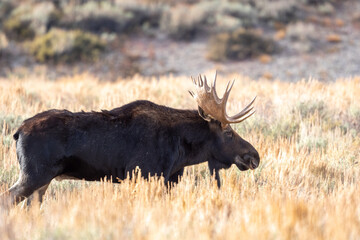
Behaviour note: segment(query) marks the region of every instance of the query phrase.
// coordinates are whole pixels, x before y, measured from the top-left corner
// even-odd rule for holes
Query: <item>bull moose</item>
[[[219,98],[215,90],[216,80],[216,74],[215,79],[209,87],[206,77],[192,79],[195,86],[195,92],[189,91],[198,104],[198,110],[181,110],[159,105],[152,102],[143,100],[135,101],[109,111],[105,110],[98,112],[72,112],[65,110],[49,110],[38,114],[24,121],[13,136],[16,141],[16,152],[20,167],[19,180],[5,194],[8,204],[16,204],[27,198],[31,200],[35,193],[39,195],[40,203],[49,184],[54,178],[69,179],[101,180],[106,177],[116,182],[131,176],[135,168],[139,167],[144,178],[156,175],[163,176],[166,184],[177,183],[184,171],[184,167],[204,162],[208,162],[209,171],[215,175],[218,187],[220,187],[219,169],[228,169],[233,163],[242,171],[257,168],[260,160],[258,152],[251,144],[244,140],[230,127],[230,123],[238,123],[249,117],[255,112],[253,108],[254,98],[249,105],[236,115],[229,117],[226,112],[226,104],[234,82],[228,84],[223,97]]]

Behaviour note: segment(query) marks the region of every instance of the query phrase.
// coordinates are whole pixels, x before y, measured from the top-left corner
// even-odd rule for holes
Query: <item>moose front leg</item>
[[[211,177],[214,173],[215,175],[215,180],[216,178],[218,188],[222,187],[221,186],[221,182],[219,174],[219,170],[221,169],[218,165],[217,167],[217,163],[213,161],[208,161],[208,166],[210,171]]]

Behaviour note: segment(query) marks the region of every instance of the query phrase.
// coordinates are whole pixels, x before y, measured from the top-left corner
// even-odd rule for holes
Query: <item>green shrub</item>
[[[16,8],[15,7],[9,16],[4,22],[4,30],[9,37],[17,41],[21,41],[31,39],[37,35],[40,35],[45,33],[49,30],[51,26],[55,25],[59,20],[61,16],[61,12],[56,8],[52,2],[42,2],[38,3],[34,2],[28,2],[23,4],[19,4]]]
[[[312,100],[308,100],[310,101],[305,101],[301,102],[293,109],[293,113],[299,113],[302,119],[307,119],[309,118],[315,114],[317,114],[321,119],[326,120],[328,119],[330,115],[328,111],[327,107],[324,101],[320,100],[321,101]]]
[[[0,22],[3,22],[5,18],[6,19],[13,9],[14,7],[13,3],[9,0],[3,0],[1,1],[0,2]]]
[[[232,32],[222,33],[215,35],[210,41],[208,47],[208,58],[215,61],[219,61],[228,59],[237,60],[243,60],[248,58],[252,58],[258,56],[262,54],[272,54],[276,52],[277,48],[276,44],[273,40],[265,38],[259,34],[253,31],[249,30],[244,30],[240,29]]]
[[[281,138],[285,138],[289,139],[295,135],[299,130],[300,124],[295,119],[291,118],[287,118],[285,119],[281,119],[277,122],[275,124],[271,125],[270,130],[268,135],[274,139]]]
[[[318,12],[323,15],[329,15],[329,16],[335,12],[335,7],[330,3],[325,3],[323,4],[322,4],[318,6],[317,7]]]
[[[265,20],[267,22],[276,21],[286,23],[288,23],[298,18],[297,14],[300,12],[298,8],[299,4],[299,1],[295,0],[279,0],[272,2],[267,1],[263,1],[259,0],[261,1],[256,1],[256,8],[258,11],[258,17],[261,19]]]
[[[24,20],[19,17],[13,16],[15,17],[11,17],[4,22],[4,30],[9,37],[9,38],[13,39],[17,41],[20,41],[33,38],[35,36],[35,32],[34,31],[31,27],[31,21],[29,20]]]
[[[114,32],[119,33],[123,31],[123,26],[115,19],[109,16],[90,16],[76,22],[66,26],[72,28],[77,28],[82,30],[91,32],[95,33],[110,32]]]
[[[93,1],[89,1],[86,3],[75,7],[67,6],[64,9],[64,14],[65,16],[60,25],[65,28],[72,29],[79,29],[96,33],[108,32],[119,33],[130,33],[142,29],[145,25],[147,28],[158,27],[159,25],[162,8],[159,6],[149,6],[139,3],[135,4],[115,3],[108,1],[97,2]]]
[[[233,2],[221,2],[221,5],[219,9],[219,14],[216,14],[216,24],[217,29],[224,30],[228,29],[229,30],[235,30],[241,27],[247,28],[249,27],[253,27],[257,22],[256,10],[249,4],[245,4]],[[226,19],[232,19],[233,24],[226,23]]]
[[[200,25],[205,21],[205,15],[203,15],[201,11],[195,14],[191,12],[195,10],[187,6],[181,6],[179,7],[173,8],[165,13],[162,17],[161,22],[161,29],[164,30],[167,35],[173,39],[178,40],[192,40],[200,30]]]
[[[253,27],[256,23],[256,13],[251,5],[236,2],[220,1],[201,1],[191,5],[187,5],[168,8],[164,12],[161,21],[161,29],[170,37],[176,40],[190,40],[202,33],[217,33],[221,31],[232,31],[241,27]]]
[[[49,60],[56,62],[72,62],[80,60],[94,60],[98,58],[100,54],[105,48],[105,44],[95,35],[78,30],[66,31],[58,29],[52,29],[50,32],[42,36],[37,37],[31,42],[29,47],[30,53],[34,56],[37,61],[41,62],[45,62]]]
[[[300,21],[299,22],[291,23],[287,25],[286,30],[286,38],[292,41],[291,48],[299,52],[310,52],[320,47],[319,42],[318,35],[317,33],[314,25],[309,23],[304,23]]]

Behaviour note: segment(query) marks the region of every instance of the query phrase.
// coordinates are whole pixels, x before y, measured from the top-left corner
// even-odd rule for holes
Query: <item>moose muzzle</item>
[[[246,154],[242,157],[239,156],[239,155],[235,157],[235,165],[242,171],[244,171],[250,169],[254,170],[255,169],[258,167],[260,160],[258,154],[253,154],[255,155],[250,154]]]

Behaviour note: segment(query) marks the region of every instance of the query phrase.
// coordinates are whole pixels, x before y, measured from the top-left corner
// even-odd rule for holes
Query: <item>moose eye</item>
[[[231,138],[233,137],[233,132],[231,131],[225,131],[224,134],[226,137]]]

